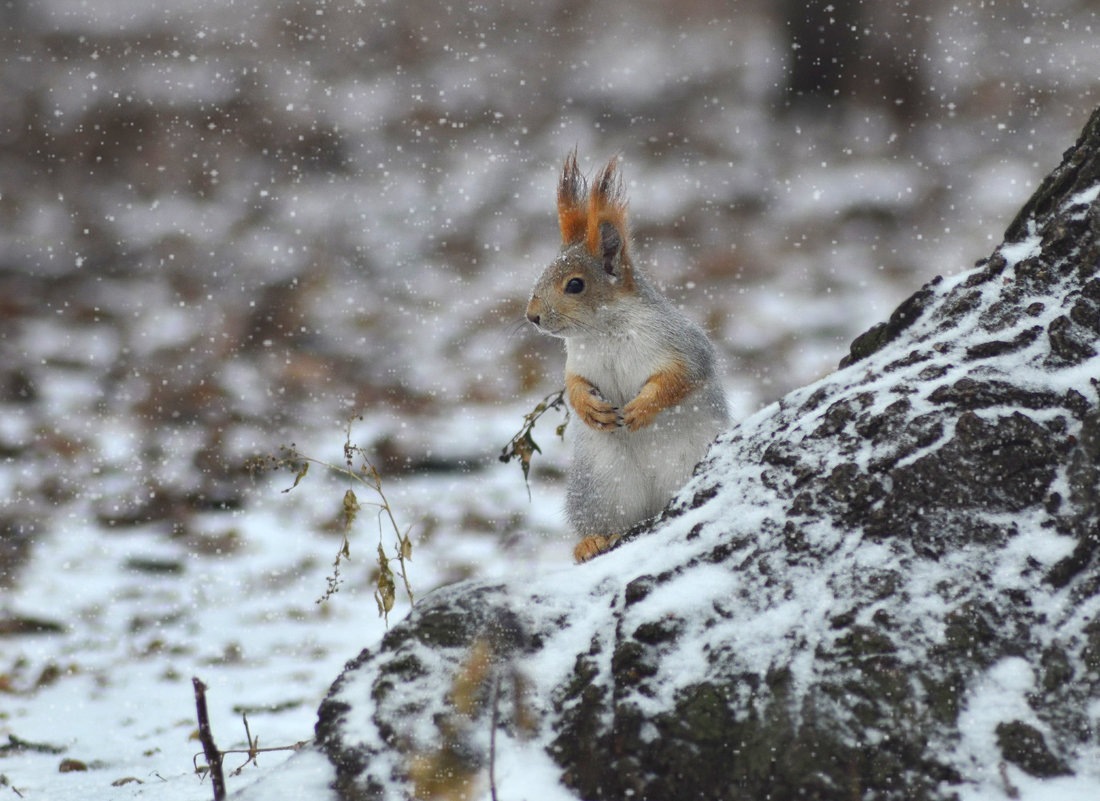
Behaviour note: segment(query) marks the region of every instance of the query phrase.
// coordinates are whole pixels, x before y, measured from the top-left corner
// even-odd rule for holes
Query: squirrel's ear
[[[559,183],[557,200],[559,221],[563,245],[569,245],[584,239],[587,230],[586,183],[578,168],[576,148],[566,158]]]
[[[604,270],[610,275],[621,277],[624,271],[629,271],[627,213],[627,204],[618,169],[618,160],[614,157],[595,178],[589,197],[588,222],[586,237],[586,248],[590,254],[602,259]]]
[[[599,224],[599,232],[603,269],[609,275],[618,277],[622,274],[623,239],[616,227],[610,221],[604,221]]]

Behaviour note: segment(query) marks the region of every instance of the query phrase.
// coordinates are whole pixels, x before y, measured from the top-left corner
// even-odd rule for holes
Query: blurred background
[[[100,638],[150,638],[142,614],[184,660],[201,653],[191,579],[259,563],[287,579],[260,584],[309,618],[338,542],[339,482],[280,495],[291,480],[252,476],[245,461],[290,445],[340,464],[348,419],[358,414],[350,439],[371,454],[413,534],[422,590],[469,575],[509,575],[518,565],[566,564],[570,547],[559,507],[566,451],[552,433],[560,418],[541,424],[530,501],[518,468],[495,459],[533,404],[562,384],[562,343],[521,326],[529,287],[557,250],[555,183],[564,155],[576,145],[587,172],[620,153],[630,196],[637,255],[665,292],[708,329],[725,359],[727,389],[737,419],[834,369],[850,341],[931,277],[959,272],[992,251],[1015,212],[1071,143],[1100,98],[1100,18],[1092,0],[998,3],[987,0],[696,0],[587,3],[575,0],[449,4],[426,0],[0,0],[0,578],[4,637],[17,644],[0,670],[9,687],[33,699],[47,666],[81,662],[73,631],[100,624]],[[353,541],[348,578],[371,613],[373,521]],[[49,647],[25,645],[35,622],[55,625]],[[178,625],[146,609],[154,587]],[[250,649],[235,629],[213,650]],[[87,597],[73,589],[94,575],[100,588]],[[285,599],[297,580],[306,599]]]

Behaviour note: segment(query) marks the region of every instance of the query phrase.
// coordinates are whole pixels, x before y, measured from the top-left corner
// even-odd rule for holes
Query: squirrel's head
[[[627,218],[627,205],[616,158],[612,158],[596,176],[590,189],[578,167],[576,149],[566,159],[558,186],[557,205],[562,244],[558,258],[548,266],[538,280],[527,308],[527,318],[544,332],[562,337],[608,330],[608,306],[635,293],[635,271],[629,256],[629,232]]]

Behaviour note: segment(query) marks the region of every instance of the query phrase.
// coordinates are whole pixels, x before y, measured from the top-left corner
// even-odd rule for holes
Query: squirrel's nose
[[[526,317],[530,322],[536,326],[540,325],[541,316],[540,312],[543,305],[539,299],[533,296],[528,303],[526,310]]]

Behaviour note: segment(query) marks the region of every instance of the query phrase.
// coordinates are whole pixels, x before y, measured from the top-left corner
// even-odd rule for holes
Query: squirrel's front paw
[[[694,389],[695,385],[687,376],[686,371],[682,363],[677,362],[668,368],[652,375],[643,386],[637,396],[623,406],[623,424],[631,431],[636,431],[653,423],[660,412],[678,404]]]
[[[619,409],[615,407],[603,398],[597,387],[585,379],[573,374],[567,374],[566,381],[570,403],[582,421],[587,425],[598,430],[609,430],[619,427],[623,424]]]
[[[656,418],[662,407],[654,403],[648,397],[640,396],[626,404],[623,408],[622,423],[632,432],[651,424]]]
[[[584,423],[598,430],[608,430],[620,427],[623,423],[622,417],[618,409],[598,395],[594,393],[585,396],[583,401],[575,407],[578,414]]]

